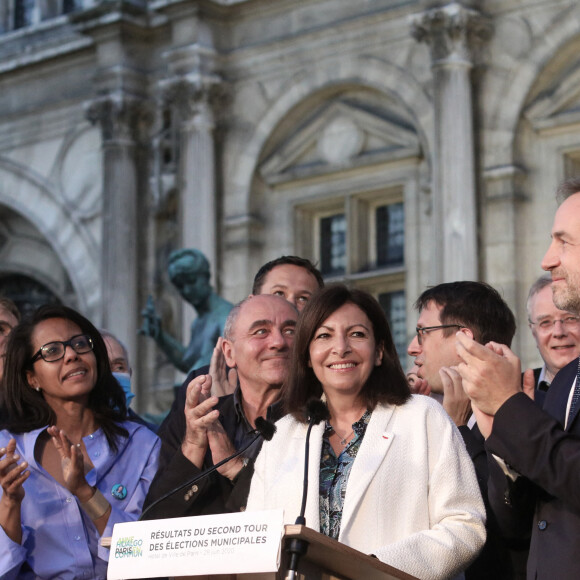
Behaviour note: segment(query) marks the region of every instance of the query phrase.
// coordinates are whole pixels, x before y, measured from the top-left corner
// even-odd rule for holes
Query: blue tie
[[[573,418],[577,407],[580,400],[580,360],[579,358],[578,368],[577,370],[576,381],[569,412],[567,426]]]

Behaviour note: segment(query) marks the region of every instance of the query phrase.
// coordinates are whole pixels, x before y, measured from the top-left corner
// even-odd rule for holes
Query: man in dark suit
[[[481,493],[487,505],[487,491],[488,469],[484,440],[472,416],[470,401],[463,389],[461,377],[452,367],[460,362],[455,347],[455,333],[458,331],[483,344],[493,339],[510,345],[516,329],[515,318],[509,307],[496,290],[487,284],[471,281],[461,281],[441,284],[427,289],[420,295],[415,304],[419,314],[415,336],[408,347],[408,354],[415,357],[415,367],[420,385],[415,385],[415,392],[427,382],[430,389],[431,397],[439,400],[459,429],[474,465]],[[514,578],[513,567],[508,549],[500,535],[495,520],[488,513],[486,544],[478,557],[465,571],[465,580],[510,580]]]
[[[491,344],[487,348],[457,332],[457,351],[463,362],[457,367],[473,406],[481,432],[486,438],[486,447],[490,454],[490,502],[504,531],[513,536],[532,535],[527,568],[527,579],[574,580],[578,578],[578,555],[580,551],[580,421],[577,416],[580,399],[580,362],[577,358],[558,373],[549,389],[542,409],[531,400],[534,390],[531,370],[526,371],[523,391],[520,379],[520,361],[505,345]],[[559,309],[576,313],[580,312],[580,178],[563,182],[557,194],[561,203],[554,220],[551,244],[542,262],[542,267],[551,272],[553,299]]]
[[[527,304],[528,323],[544,365],[534,370],[534,378],[536,389],[543,391],[547,391],[555,375],[565,366],[580,355],[580,318],[576,313],[570,312],[557,308],[553,301],[551,275],[545,274],[537,279],[531,287],[528,295]]]
[[[168,492],[239,450],[253,439],[256,418],[261,416],[273,421],[280,417],[278,406],[279,391],[287,374],[290,352],[298,313],[295,307],[283,298],[271,295],[260,295],[247,298],[232,309],[226,321],[223,344],[226,363],[237,370],[239,385],[233,394],[219,398],[211,396],[211,375],[201,375],[192,380],[187,389],[184,413],[185,419],[185,433],[176,450],[167,447],[165,463],[158,471],[151,485],[145,504],[146,509]],[[244,508],[248,493],[252,467],[250,460],[255,459],[262,444],[259,438],[246,452],[244,456],[227,462],[219,470],[186,489],[172,495],[151,508],[146,519],[200,515],[229,512]]]

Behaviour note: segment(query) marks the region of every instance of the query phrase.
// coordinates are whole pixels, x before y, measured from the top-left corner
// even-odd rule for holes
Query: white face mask
[[[125,393],[127,409],[130,405],[131,401],[135,396],[131,390],[131,377],[129,373],[125,373],[113,372],[113,376],[115,377]]]

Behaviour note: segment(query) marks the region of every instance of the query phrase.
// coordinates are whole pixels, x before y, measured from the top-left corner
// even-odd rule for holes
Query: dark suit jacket
[[[546,397],[542,410],[523,393],[518,393],[505,402],[495,415],[493,430],[486,442],[486,449],[504,459],[508,465],[523,476],[513,482],[503,474],[496,462],[490,470],[489,499],[503,531],[509,536],[520,537],[532,534],[527,570],[528,579],[576,580],[580,575],[578,571],[578,556],[580,552],[580,421],[577,413],[564,431],[564,417],[570,389],[576,375],[578,364],[577,358],[559,372],[552,383]]]
[[[473,462],[481,494],[485,504],[487,515],[486,527],[487,535],[486,543],[477,558],[465,571],[465,580],[510,580],[515,577],[509,550],[500,532],[499,527],[491,510],[487,498],[488,472],[488,459],[484,444],[485,440],[476,423],[472,429],[466,426],[460,426],[459,430],[469,454]]]

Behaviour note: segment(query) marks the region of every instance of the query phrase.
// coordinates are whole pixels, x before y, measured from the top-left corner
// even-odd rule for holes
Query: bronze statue
[[[208,260],[198,249],[182,249],[172,252],[169,257],[168,270],[170,279],[183,298],[194,307],[198,315],[191,327],[191,337],[189,345],[185,347],[161,328],[161,320],[157,313],[151,296],[148,297],[147,305],[142,312],[143,324],[139,333],[153,338],[174,365],[184,373],[209,364],[217,339],[222,336],[226,319],[233,305],[215,293],[210,284],[210,268]]]

